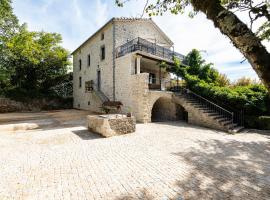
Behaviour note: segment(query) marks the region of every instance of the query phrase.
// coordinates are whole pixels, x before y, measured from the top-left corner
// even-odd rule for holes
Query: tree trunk
[[[270,93],[270,54],[262,44],[260,40],[237,16],[231,12],[227,10],[220,4],[220,0],[190,0],[195,10],[200,11],[206,14],[207,18],[213,21],[215,27],[219,28],[222,33],[229,37],[229,38],[237,49],[242,53],[249,62],[263,83],[267,88]]]

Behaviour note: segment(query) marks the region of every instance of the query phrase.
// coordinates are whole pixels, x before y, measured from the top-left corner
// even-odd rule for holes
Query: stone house
[[[170,39],[156,24],[152,19],[132,18],[112,18],[103,26],[83,43],[72,53],[73,57],[73,86],[74,108],[81,109],[90,110],[99,112],[103,103],[120,101],[123,105],[122,112],[128,112],[130,109],[137,121],[145,123],[157,120],[175,120],[184,119],[192,123],[224,130],[224,127],[220,125],[217,121],[207,116],[188,102],[186,98],[182,98],[177,97],[171,92],[166,90],[170,83],[171,76],[165,69],[160,66],[160,62],[166,62],[168,65],[173,64],[173,56],[183,59],[183,55],[174,52],[173,43]]]

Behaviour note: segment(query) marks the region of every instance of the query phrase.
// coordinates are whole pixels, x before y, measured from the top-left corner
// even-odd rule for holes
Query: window
[[[101,49],[101,60],[104,60],[105,58],[105,46],[102,46]]]
[[[156,82],[156,74],[150,73],[149,74],[149,84],[155,84]]]
[[[104,40],[104,33],[102,33],[101,36],[101,40]]]
[[[81,89],[82,83],[82,77],[79,77],[79,86]]]
[[[91,58],[89,53],[88,56],[87,60],[88,66],[90,66]]]
[[[93,81],[86,81],[85,84],[85,90],[86,94],[87,92],[91,92],[93,89]]]
[[[79,61],[79,70],[81,70],[82,64],[81,58]]]

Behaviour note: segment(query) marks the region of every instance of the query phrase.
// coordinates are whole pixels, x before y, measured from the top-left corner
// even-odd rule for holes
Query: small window
[[[88,101],[88,105],[90,105],[90,101]]]
[[[105,46],[102,46],[101,49],[101,60],[104,60],[105,58]]]
[[[79,86],[81,89],[82,83],[82,77],[79,77]]]
[[[93,89],[93,81],[86,81],[85,84],[85,90],[86,94],[87,92],[91,92]]]
[[[101,40],[104,40],[104,33],[102,33],[101,36]]]
[[[82,64],[81,58],[79,61],[79,70],[81,70]]]
[[[90,54],[88,54],[87,63],[88,61],[88,66],[90,66],[91,59]]]
[[[149,84],[155,84],[156,82],[156,75],[152,73],[149,73]]]

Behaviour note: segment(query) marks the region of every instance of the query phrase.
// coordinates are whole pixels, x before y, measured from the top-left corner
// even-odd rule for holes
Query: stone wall
[[[112,24],[108,24],[99,33],[95,35],[86,43],[78,50],[74,53],[73,58],[73,84],[74,108],[78,108],[88,110],[96,111],[100,111],[101,103],[100,99],[93,93],[89,93],[85,92],[85,82],[88,81],[93,80],[96,85],[97,83],[97,71],[100,70],[101,78],[101,90],[108,98],[113,99],[113,28]],[[101,56],[100,54],[102,46],[105,46],[105,60],[101,60]],[[82,88],[79,87],[79,77],[82,77]],[[79,61],[81,58],[82,64],[81,71],[79,68]],[[90,54],[90,66],[88,66],[88,54]],[[105,39],[101,40],[101,36],[102,32],[104,34],[104,38]]]
[[[23,102],[12,100],[8,98],[0,98],[0,113],[12,112],[31,111],[51,110],[54,109],[67,109],[72,108],[72,100],[71,98],[63,99],[56,99],[58,98],[50,99],[45,99],[47,98],[39,99],[30,99],[27,101]]]
[[[140,20],[118,20],[115,22],[115,26],[116,34],[115,33],[116,39],[116,44],[115,42],[116,47],[117,47],[126,43],[126,42],[139,37],[143,38],[150,41],[154,43],[156,42],[158,44],[162,46],[171,47],[172,45],[171,41],[169,41],[167,37],[162,34],[159,29],[152,21],[152,20],[147,19],[144,19]]]
[[[119,135],[135,132],[136,128],[136,122],[134,117],[127,117],[124,115],[115,114],[117,115],[91,115],[87,116],[87,126],[90,131],[97,133],[105,137],[109,137]]]
[[[179,107],[181,106],[177,104],[173,102],[172,103],[172,98],[160,97],[154,104],[151,113],[151,121],[168,121],[183,120],[183,110]]]

